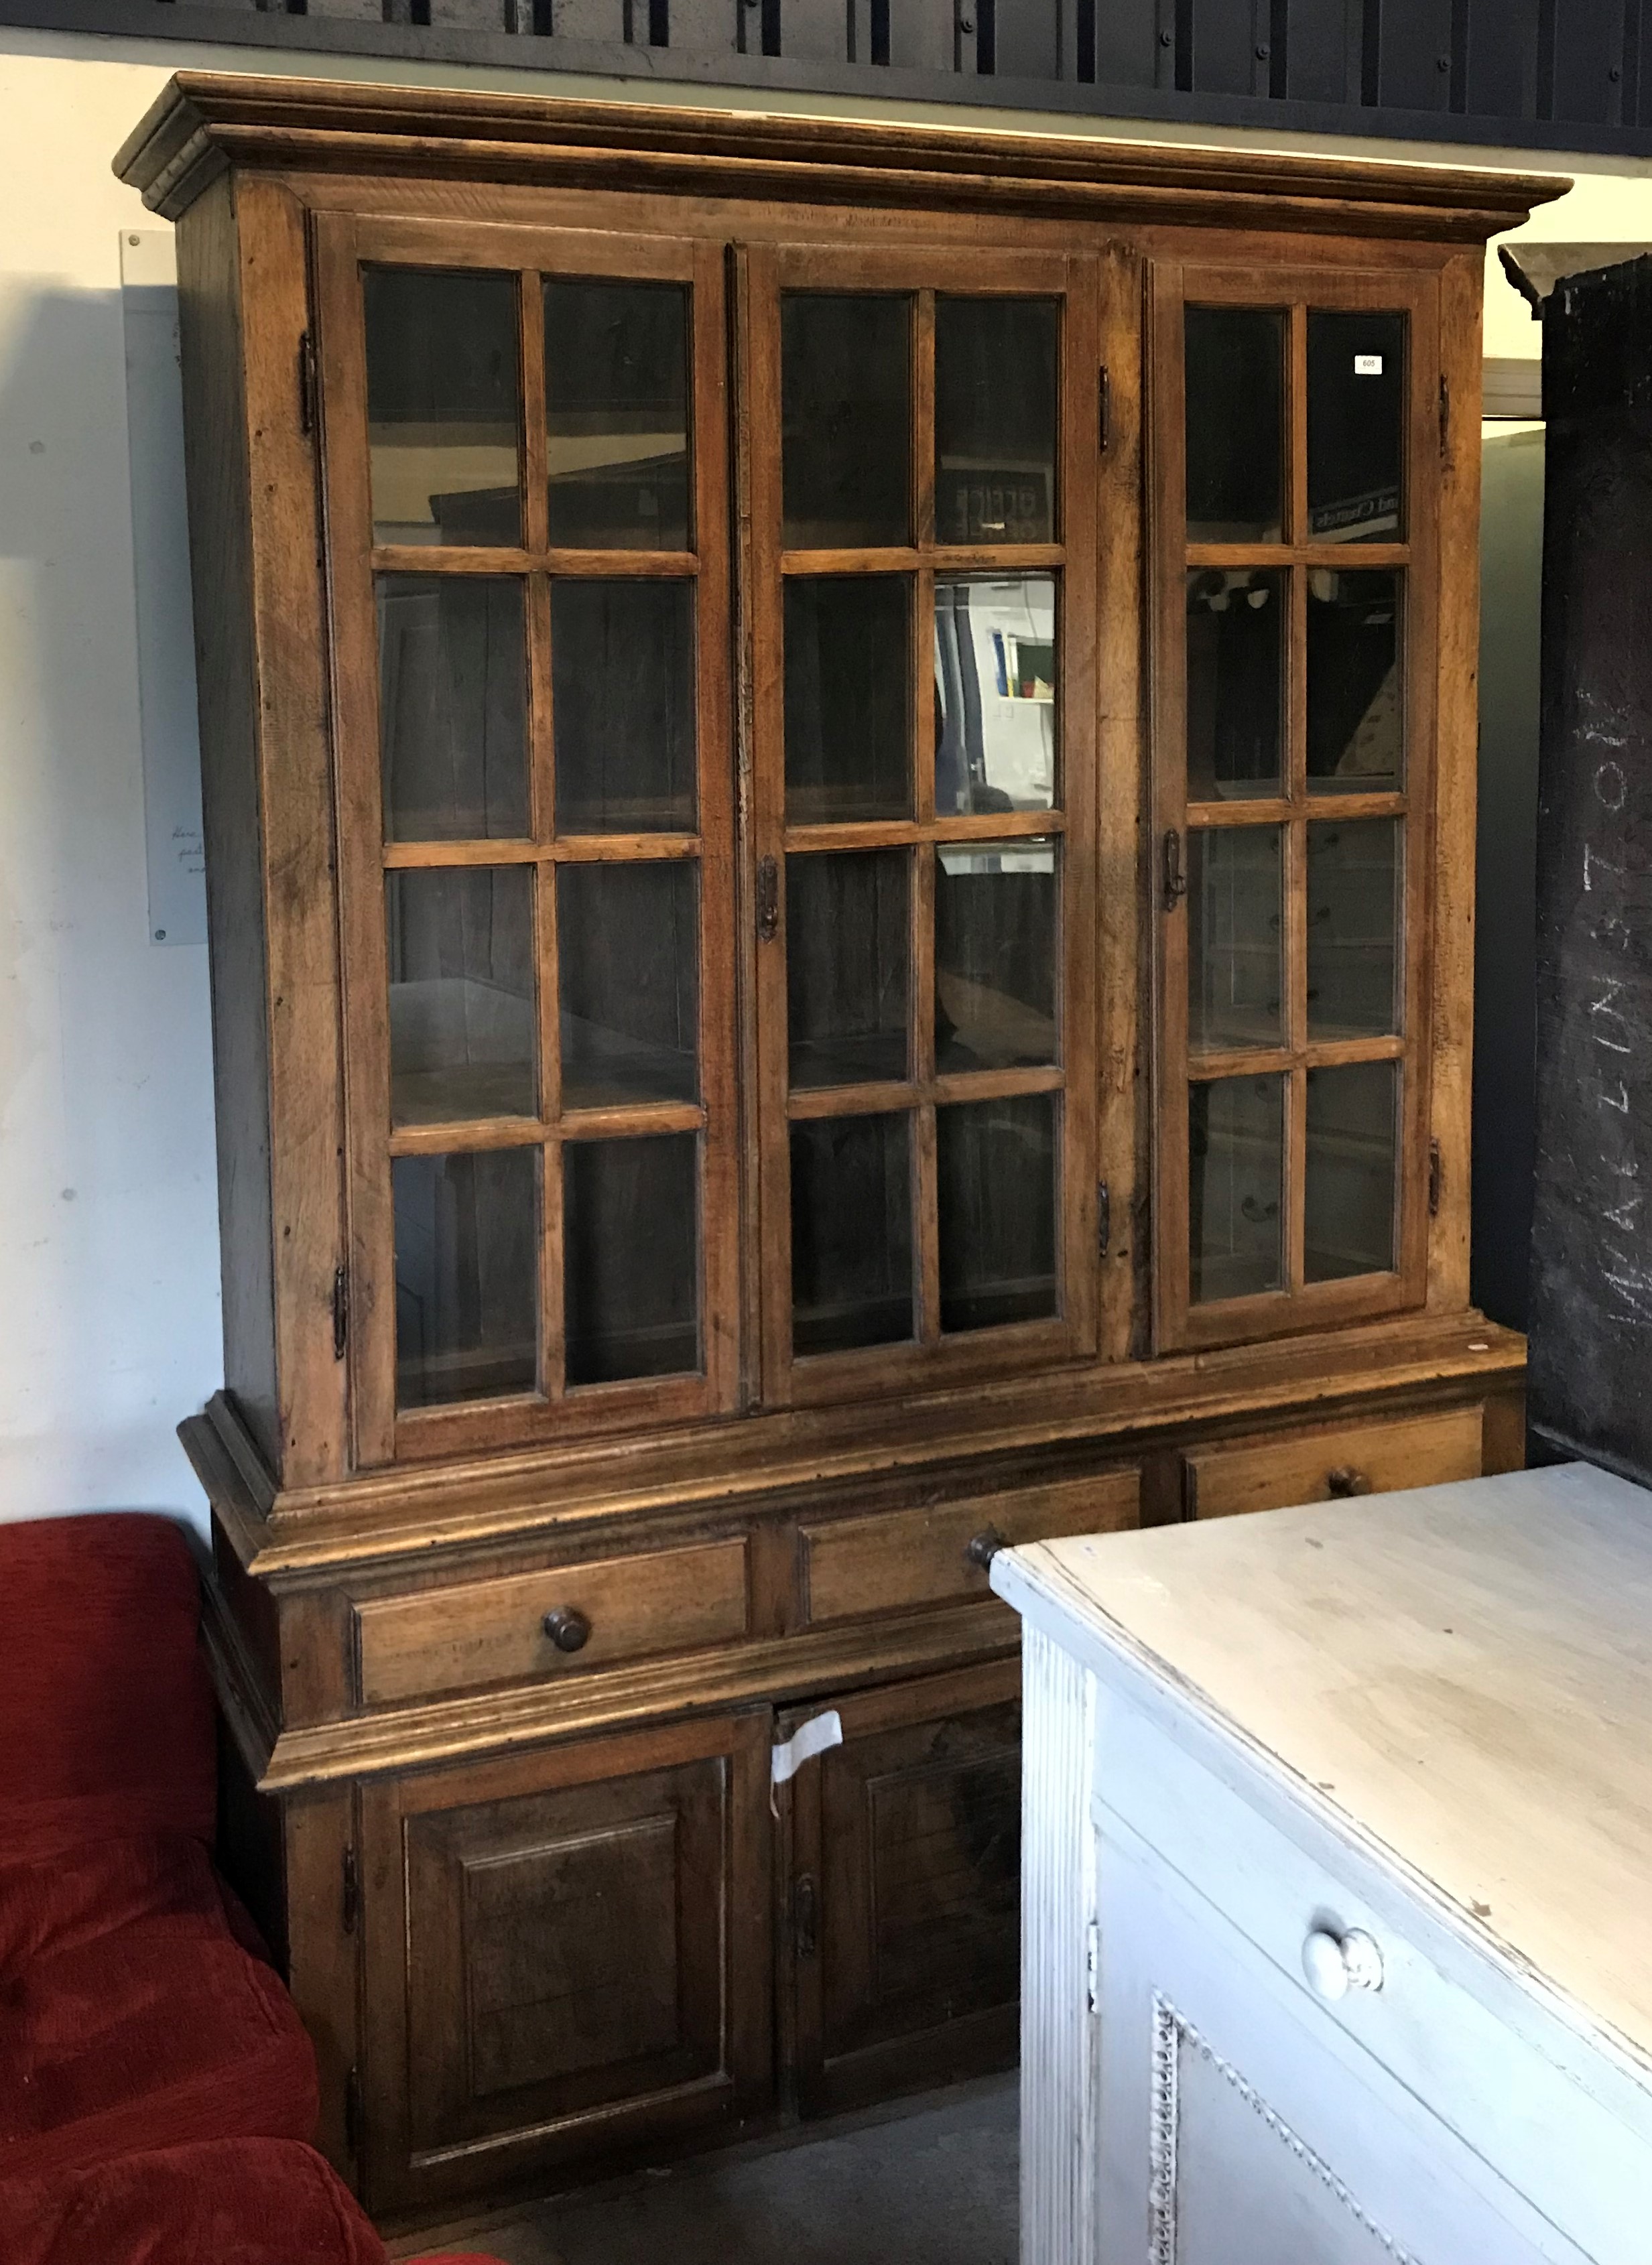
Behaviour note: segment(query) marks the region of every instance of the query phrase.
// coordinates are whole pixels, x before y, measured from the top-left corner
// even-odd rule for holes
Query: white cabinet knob
[[[1382,1988],[1384,1975],[1381,1954],[1376,1942],[1369,1934],[1357,1929],[1340,1938],[1326,1931],[1315,1930],[1307,1935],[1302,1953],[1303,1971],[1314,1994],[1328,2002],[1339,2001],[1351,1991],[1377,1991]]]

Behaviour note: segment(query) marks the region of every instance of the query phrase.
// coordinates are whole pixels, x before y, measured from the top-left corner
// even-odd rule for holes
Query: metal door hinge
[[[779,884],[777,863],[774,856],[764,856],[759,863],[757,877],[757,929],[760,941],[766,943],[774,941],[779,930]]]
[[[354,1846],[348,1846],[343,1852],[341,1872],[341,1902],[340,1913],[342,1932],[348,1936],[355,1932],[360,1904],[360,1887],[358,1858]]]
[[[1182,836],[1176,828],[1167,830],[1162,841],[1162,886],[1164,908],[1173,910],[1187,892],[1188,883],[1183,859]]]
[[[1428,1184],[1428,1207],[1430,1217],[1438,1216],[1443,1190],[1443,1163],[1440,1145],[1437,1139],[1430,1141],[1430,1154]]]
[[[300,337],[297,357],[297,372],[300,428],[302,433],[309,437],[315,431],[317,411],[317,370],[312,333],[307,329]]]
[[[1087,1923],[1085,1955],[1087,2002],[1092,2014],[1099,2010],[1101,1981],[1100,1975],[1101,1939],[1099,1920],[1093,1917]]]
[[[1443,465],[1449,463],[1451,441],[1451,399],[1449,382],[1442,375],[1439,384],[1439,440],[1441,461]]]
[[[794,1883],[792,1900],[792,1918],[795,1951],[798,1958],[811,1958],[816,1955],[818,1934],[818,1893],[816,1881],[811,1875],[803,1874]]]
[[[362,2088],[358,2067],[352,2065],[346,2078],[344,2098],[345,2141],[347,2153],[353,2158],[359,2157],[361,2151],[362,2124]]]
[[[1103,1179],[1097,1184],[1097,1235],[1098,1255],[1103,1258],[1107,1257],[1110,1239],[1110,1198],[1109,1183]]]
[[[1110,373],[1104,365],[1100,368],[1098,376],[1098,447],[1101,453],[1106,453],[1110,446]]]
[[[346,1349],[349,1318],[349,1276],[347,1267],[341,1263],[335,1270],[331,1300],[333,1349],[335,1360],[343,1359]]]

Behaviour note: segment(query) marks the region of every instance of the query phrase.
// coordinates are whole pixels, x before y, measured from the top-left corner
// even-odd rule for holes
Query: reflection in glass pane
[[[673,283],[583,280],[546,281],[544,304],[549,532],[552,546],[680,550],[689,547],[687,289]]]
[[[1288,642],[1287,576],[1283,571],[1197,569],[1189,573],[1187,590],[1187,719],[1189,800],[1241,799],[1273,796],[1281,793],[1284,654]]]
[[[938,845],[935,851],[935,1058],[941,1073],[1052,1062],[1057,1060],[1057,846],[1052,839]]]
[[[698,948],[698,863],[673,861],[616,863],[563,863],[557,870],[563,1107],[566,1110],[697,1098]]]
[[[1187,530],[1189,542],[1278,542],[1283,529],[1283,418],[1285,317],[1278,312],[1246,309],[1189,307],[1185,312]]]
[[[1307,830],[1307,996],[1309,1038],[1321,1040],[1397,1032],[1401,857],[1400,822],[1390,819],[1311,825]]]
[[[1053,300],[954,298],[942,295],[935,302],[935,540],[942,544],[1042,543],[1053,540],[1059,309]]]
[[[397,1125],[450,1123],[506,1116],[537,1117],[531,869],[516,867],[393,870],[386,876],[391,1123]]]
[[[401,1409],[534,1390],[537,1374],[536,1283],[538,1242],[538,1148],[397,1157],[392,1165],[396,1282],[397,1401]]]
[[[566,1142],[563,1147],[565,1371],[569,1387],[699,1371],[698,1140],[693,1132],[611,1140]]]
[[[782,300],[783,545],[789,549],[906,545],[911,539],[910,299],[902,297],[785,294]]]
[[[370,268],[363,271],[372,504],[376,543],[516,546],[520,541],[516,280],[509,275]]]
[[[1311,1283],[1394,1269],[1399,1065],[1393,1060],[1308,1070],[1306,1089],[1306,1214],[1305,1279]]]
[[[906,575],[789,578],[784,586],[784,734],[787,817],[794,825],[906,815],[911,811],[911,661],[912,580]]]
[[[551,584],[552,709],[556,778],[556,823],[559,834],[693,831],[695,824],[695,710],[693,584],[685,580],[557,580]]]
[[[937,578],[935,587],[935,807],[940,815],[1047,809],[1055,805],[1059,666],[1055,581],[1047,573],[997,577]]]
[[[376,579],[380,663],[380,726],[385,839],[397,841],[524,837],[529,833],[525,705],[526,668],[522,583],[502,578],[385,575]]]
[[[787,973],[790,1081],[793,1088],[813,1088],[906,1077],[909,938],[909,855],[902,849],[790,856],[786,862]]]
[[[1056,1229],[1056,1096],[1036,1094],[940,1108],[936,1114],[941,1324],[943,1332],[965,1331],[1049,1317],[1057,1311]]]
[[[1394,572],[1314,569],[1307,575],[1306,648],[1306,773],[1310,792],[1323,793],[1397,790],[1402,781],[1404,727],[1400,618],[1401,575]]]
[[[800,1357],[912,1338],[913,1327],[910,1118],[905,1113],[797,1122],[790,1127],[793,1353]]]
[[[1310,538],[1321,542],[1400,541],[1403,539],[1403,416],[1405,392],[1406,318],[1402,314],[1313,311],[1308,314],[1307,368],[1308,519]]]
[[[1190,830],[1188,839],[1188,897],[1189,1046],[1197,1052],[1280,1044],[1283,1031],[1282,829],[1275,826]]]
[[[1282,1218],[1284,1079],[1279,1075],[1261,1075],[1193,1084],[1190,1089],[1190,1213],[1191,1297],[1199,1303],[1278,1290],[1284,1278]]]

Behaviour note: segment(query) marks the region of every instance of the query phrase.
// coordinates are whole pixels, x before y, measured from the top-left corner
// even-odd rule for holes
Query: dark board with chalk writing
[[[1556,1446],[1652,1483],[1652,258],[1565,280],[1545,304],[1545,412],[1547,424],[1541,746],[1538,849],[1537,1149],[1531,1312],[1531,1413],[1534,1426]]]

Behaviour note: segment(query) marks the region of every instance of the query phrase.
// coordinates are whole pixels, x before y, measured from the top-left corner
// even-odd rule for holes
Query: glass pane
[[[800,1122],[790,1126],[790,1204],[794,1353],[799,1357],[906,1339],[913,1335],[910,1147],[910,1119],[905,1113]]]
[[[972,1330],[1047,1317],[1057,1312],[1056,1234],[1056,1096],[1037,1094],[941,1108],[936,1114],[941,1324],[943,1332]]]
[[[544,301],[549,532],[552,546],[680,550],[689,548],[687,289],[676,284],[581,280],[546,281]]]
[[[1288,577],[1282,570],[1197,570],[1189,573],[1187,590],[1187,687],[1188,799],[1245,799],[1277,796],[1282,791],[1283,702],[1288,633]]]
[[[698,1371],[700,1366],[697,1137],[688,1132],[617,1140],[567,1142],[563,1149],[564,1191],[565,1371],[569,1387]]]
[[[1310,537],[1318,542],[1399,541],[1403,539],[1403,417],[1405,393],[1406,317],[1401,314],[1313,311],[1308,316],[1307,369],[1308,517]]]
[[[389,575],[376,578],[380,659],[380,725],[384,830],[389,841],[520,838],[528,834],[523,585],[506,578]]]
[[[909,814],[912,801],[911,579],[904,575],[789,579],[784,586],[784,732],[787,817],[793,824],[868,819]]]
[[[1196,1304],[1280,1289],[1284,1279],[1282,1217],[1284,1079],[1278,1074],[1196,1083],[1190,1089],[1190,1213],[1191,1297]]]
[[[563,1108],[567,1110],[666,1100],[692,1101],[697,1097],[698,946],[698,867],[695,863],[674,862],[615,864],[561,864],[557,870]]]
[[[1306,622],[1306,773],[1310,792],[1321,793],[1397,790],[1403,781],[1404,728],[1400,623],[1402,577],[1395,572],[1316,569],[1309,572]]]
[[[790,1082],[796,1089],[906,1077],[910,859],[906,850],[880,851],[790,856],[786,862],[787,968]]]
[[[1394,1268],[1399,1065],[1393,1060],[1308,1070],[1306,1089],[1306,1218],[1305,1277],[1310,1284],[1371,1272],[1386,1272]]]
[[[938,845],[935,853],[935,1057],[941,1073],[1053,1062],[1058,1059],[1057,993],[1057,848],[1053,840],[1033,840]]]
[[[519,867],[394,870],[386,876],[390,1050],[391,1122],[398,1126],[538,1114],[535,1037],[535,987],[531,870]]]
[[[1285,317],[1280,312],[1242,309],[1188,307],[1185,315],[1187,532],[1189,542],[1277,542],[1283,531],[1283,420]]]
[[[1307,828],[1308,1031],[1313,1040],[1396,1033],[1401,1026],[1398,987],[1401,859],[1401,827],[1398,820],[1379,819],[1342,824],[1314,824]]]
[[[534,1390],[537,1373],[536,1282],[539,1235],[537,1147],[397,1157],[391,1169],[395,1228],[397,1406],[403,1409]]]
[[[1054,539],[1059,304],[1056,301],[939,298],[935,303],[935,541],[943,543],[1044,543]]]
[[[1188,836],[1189,986],[1189,1045],[1195,1052],[1279,1045],[1283,1035],[1282,829],[1275,826],[1192,830]]]
[[[372,505],[376,543],[515,546],[520,542],[517,290],[513,276],[369,268],[363,271]]]
[[[557,581],[551,585],[552,696],[557,829],[560,834],[694,831],[696,823],[694,588],[688,580]]]
[[[911,539],[910,302],[907,298],[787,294],[782,299],[783,543],[787,549],[906,545]]]
[[[935,807],[941,815],[1048,809],[1055,805],[1058,673],[1056,584],[1049,574],[936,579],[935,591]]]

